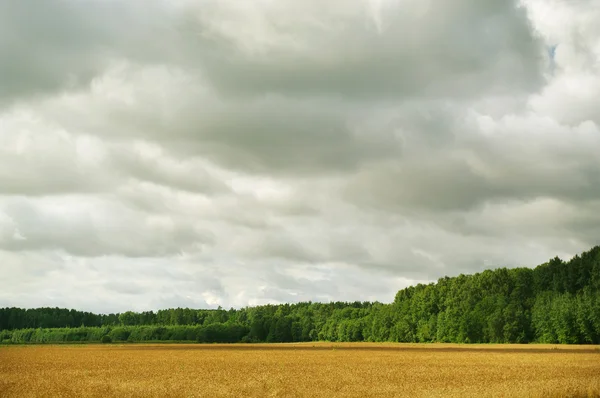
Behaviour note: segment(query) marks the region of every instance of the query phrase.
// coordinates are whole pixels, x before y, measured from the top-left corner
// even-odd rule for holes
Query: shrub
[[[112,340],[110,336],[108,335],[103,335],[101,339],[101,343],[105,344],[112,343]]]

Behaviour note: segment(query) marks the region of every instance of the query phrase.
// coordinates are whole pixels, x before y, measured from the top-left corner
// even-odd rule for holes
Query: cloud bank
[[[10,2],[0,4],[0,284],[0,306],[65,306],[104,312],[172,307],[224,307],[295,301],[364,300],[391,301],[396,291],[411,284],[502,266],[534,266],[556,255],[569,257],[600,242],[600,37],[600,5],[596,0],[448,1],[385,0],[281,1],[153,0],[140,4],[114,0],[54,0],[42,3]]]

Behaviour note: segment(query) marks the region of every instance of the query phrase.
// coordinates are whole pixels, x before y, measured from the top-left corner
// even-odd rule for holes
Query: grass
[[[128,396],[135,397],[335,397],[392,397],[396,396],[425,397],[503,396],[508,397],[600,397],[600,350],[593,346],[405,344],[357,343],[353,344],[309,343],[305,344],[207,345],[120,345],[0,346],[0,397],[15,397],[79,396],[86,397]]]

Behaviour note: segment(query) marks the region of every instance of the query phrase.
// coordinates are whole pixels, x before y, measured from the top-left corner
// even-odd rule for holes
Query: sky
[[[600,242],[600,0],[301,0],[147,0],[0,1],[0,306],[54,306],[101,312],[141,311],[175,307],[214,308],[305,301],[392,301],[397,291],[410,285],[499,267],[536,266],[557,255],[565,260]]]

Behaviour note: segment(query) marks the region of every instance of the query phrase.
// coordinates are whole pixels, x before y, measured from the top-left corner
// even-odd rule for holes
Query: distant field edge
[[[165,342],[158,341],[154,342],[117,342],[105,344],[97,342],[21,343],[14,343],[0,344],[0,347],[34,346],[63,347],[70,346],[74,347],[89,346],[111,348],[126,348],[156,350],[285,350],[322,350],[377,351],[426,351],[430,350],[437,351],[460,352],[516,352],[520,351],[546,353],[558,352],[563,353],[567,352],[580,353],[600,354],[600,345],[537,344],[533,343],[527,344],[469,344],[447,343],[404,343],[382,342],[312,342],[290,343],[201,343],[181,341],[177,342],[171,341]]]

